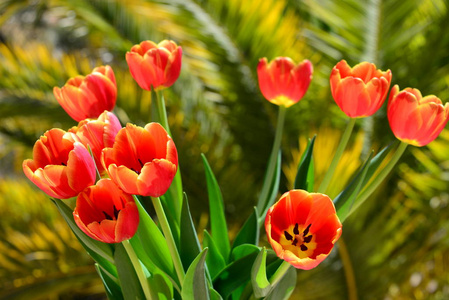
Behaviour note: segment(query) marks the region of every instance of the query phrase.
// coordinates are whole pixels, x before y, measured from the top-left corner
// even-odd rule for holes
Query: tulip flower
[[[105,172],[105,170],[102,165],[101,161],[102,149],[113,146],[118,131],[122,128],[118,119],[112,112],[105,111],[95,120],[91,120],[87,119],[80,122],[77,127],[74,127],[68,131],[75,133],[79,139],[85,146],[90,148],[94,157],[97,168],[101,174]]]
[[[23,162],[23,171],[27,177],[50,197],[61,199],[65,199],[73,197],[77,195],[88,186],[94,184],[96,177],[94,161],[86,148],[77,138],[73,133],[67,132],[60,129],[54,128],[44,133],[35,144],[33,150],[33,159],[28,159]]]
[[[91,74],[85,76],[78,76],[69,79],[62,88],[54,87],[53,91],[54,95],[62,107],[74,120],[78,122],[87,118],[96,118],[106,110],[111,112],[116,104],[117,91],[115,77],[111,66],[102,66],[94,69]]]
[[[309,193],[303,190],[292,190],[282,195],[279,201],[272,206],[268,211],[265,221],[265,227],[269,242],[278,256],[292,265],[297,268],[307,270],[314,268],[328,256],[334,245],[341,235],[342,226],[336,214],[335,208],[332,201],[327,195],[315,193]]]
[[[312,79],[313,67],[310,61],[305,60],[296,65],[289,57],[278,57],[269,63],[268,63],[266,58],[260,59],[257,70],[260,90],[265,98],[274,104],[289,107],[298,102],[303,97],[307,90]]]
[[[153,88],[155,90],[160,90],[171,86],[176,81],[180,74],[182,54],[182,48],[172,41],[165,40],[157,44],[151,41],[144,41],[139,44],[132,47],[130,51],[126,53],[126,58],[131,74],[141,88],[149,91]]]
[[[118,132],[113,147],[104,149],[102,157],[102,162],[110,177],[121,189],[130,194],[136,194],[145,196],[158,197],[164,194],[168,189],[177,171],[178,161],[177,151],[174,143],[165,130],[159,123],[151,123],[142,128],[132,124],[128,124]]]
[[[137,230],[139,222],[139,215],[137,207],[132,196],[120,190],[112,180],[108,179],[101,179],[96,184],[87,188],[78,195],[76,202],[76,207],[73,213],[74,219],[79,228],[90,237],[99,241],[107,243],[118,243],[133,237]]]
[[[447,103],[443,106],[442,101],[434,95],[423,97],[418,89],[407,88],[399,92],[399,86],[395,85],[391,90],[388,106],[388,117],[390,126],[395,136],[403,142],[416,146],[422,146],[426,145],[435,139],[440,133],[448,122],[449,110],[449,104]]]
[[[358,118],[372,115],[381,107],[385,100],[391,83],[392,75],[390,70],[384,71],[378,70],[373,63],[363,62],[351,68],[345,60],[341,60],[333,69],[330,78],[330,83],[332,95],[337,104],[346,115],[352,118]]]

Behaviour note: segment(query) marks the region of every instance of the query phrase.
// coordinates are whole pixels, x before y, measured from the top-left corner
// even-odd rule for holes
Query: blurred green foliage
[[[325,170],[346,120],[330,96],[328,80],[331,68],[342,58],[352,65],[364,60],[374,62],[381,70],[392,69],[393,83],[420,89],[423,95],[436,94],[443,102],[449,98],[449,34],[449,4],[443,0],[365,0],[361,1],[303,0],[175,0],[155,1],[133,0],[1,0],[0,5],[0,205],[0,291],[0,296],[15,299],[72,299],[80,294],[101,295],[101,286],[90,261],[44,194],[30,185],[21,172],[22,160],[30,157],[33,144],[43,132],[53,127],[68,129],[75,124],[58,105],[52,94],[53,86],[62,86],[71,76],[88,74],[92,68],[101,64],[111,64],[117,77],[118,97],[116,112],[123,124],[131,122],[141,125],[155,119],[152,113],[150,93],[141,90],[129,75],[124,56],[129,47],[143,40],[173,39],[183,47],[183,68],[180,78],[165,94],[171,130],[179,152],[184,185],[195,221],[204,228],[203,216],[207,209],[207,196],[200,154],[205,153],[223,191],[232,236],[233,232],[250,213],[259,191],[274,135],[277,108],[263,99],[257,87],[256,66],[260,57],[291,56],[296,62],[306,58],[314,64],[314,79],[304,99],[288,111],[283,146],[283,165],[282,192],[291,187],[298,160],[308,138],[318,133],[314,156],[318,182]],[[449,299],[448,270],[449,133],[445,130],[438,140],[423,148],[409,148],[396,171],[373,198],[345,222],[342,241],[330,258],[313,271],[298,271],[299,281],[294,296],[303,299]],[[384,106],[374,117],[358,121],[355,135],[331,187],[331,197],[342,188],[369,149],[377,149],[394,139],[389,129]]]

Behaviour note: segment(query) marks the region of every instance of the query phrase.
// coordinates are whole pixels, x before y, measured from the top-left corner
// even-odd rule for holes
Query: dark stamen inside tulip
[[[304,238],[309,232],[309,230],[311,226],[311,225],[310,223],[304,231],[303,234]]]
[[[131,168],[131,170],[138,174],[140,173],[138,172],[133,168]]]
[[[114,207],[114,213],[115,219],[118,219],[118,215],[120,211],[121,210],[118,210],[115,206],[114,204],[113,209]]]
[[[111,216],[104,211],[103,210],[103,214],[104,214],[106,219],[109,220],[114,220]]]
[[[294,228],[293,232],[295,235],[300,233],[299,232],[298,225],[299,227],[298,223],[296,223]]]
[[[66,166],[68,166],[66,164],[62,162],[61,165]]]
[[[306,247],[303,243],[302,245],[301,243],[300,248],[302,251],[307,251],[308,250],[307,245]]]
[[[138,160],[141,166],[142,169],[144,165],[140,159],[138,157]]]
[[[293,246],[297,246],[298,240],[297,241],[296,237],[292,243]]]
[[[293,238],[292,234],[291,236],[287,231],[284,231],[284,234],[287,240],[292,240]]]
[[[310,236],[304,237],[304,243],[309,243],[311,240],[313,236],[311,234]]]

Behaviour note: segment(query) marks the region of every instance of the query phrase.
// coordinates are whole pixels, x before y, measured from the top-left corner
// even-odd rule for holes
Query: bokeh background
[[[124,0],[0,0],[0,299],[105,299],[103,287],[91,260],[78,243],[48,198],[24,177],[21,166],[23,160],[30,157],[33,144],[45,131],[53,127],[67,129],[76,124],[59,106],[52,93],[53,86],[62,86],[70,77],[88,74],[96,66],[109,63],[115,71],[118,87],[118,99],[115,111],[124,125],[128,121],[142,126],[154,119],[150,93],[140,89],[130,75],[125,60],[125,52],[140,41],[172,39],[183,47],[183,64],[180,78],[165,94],[171,130],[179,152],[184,185],[199,233],[208,225],[208,207],[205,180],[200,154],[205,153],[222,189],[231,237],[251,212],[261,186],[274,135],[277,107],[262,98],[257,85],[256,68],[260,57],[289,56],[295,60],[310,59],[314,66],[314,78],[304,99],[288,110],[283,142],[283,162],[281,192],[291,189],[300,156],[310,137],[317,133],[314,155],[317,184],[325,171],[347,120],[331,98],[328,79],[332,68],[341,58],[353,65],[362,61],[374,62],[381,70],[392,69],[394,85],[419,88],[424,95],[435,94],[445,103],[449,98],[449,3],[444,0],[343,0],[172,0],[160,1]],[[437,140],[422,148],[409,147],[394,172],[375,195],[345,221],[342,237],[329,258],[313,271],[298,271],[298,284],[291,299],[449,299],[449,192],[449,131],[444,130]],[[342,189],[370,150],[377,151],[394,139],[388,125],[384,106],[374,117],[358,120],[355,133],[333,180],[329,194],[332,198]]]

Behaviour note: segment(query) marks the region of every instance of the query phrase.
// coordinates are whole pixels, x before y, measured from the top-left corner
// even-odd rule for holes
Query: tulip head
[[[391,83],[392,75],[390,70],[385,71],[378,70],[373,63],[363,62],[351,68],[344,59],[333,68],[330,78],[330,83],[332,95],[337,104],[346,115],[352,118],[366,117],[372,115],[381,107],[385,100]]]
[[[76,202],[76,207],[73,213],[74,219],[79,228],[90,237],[99,241],[107,243],[118,243],[133,237],[137,230],[139,221],[139,215],[137,207],[132,196],[124,192],[117,187],[111,179],[101,179],[94,185],[88,187],[78,195]]]
[[[144,128],[129,124],[118,132],[113,147],[104,149],[102,156],[102,162],[110,177],[121,189],[130,194],[134,194],[154,197],[158,197],[164,194],[168,189],[176,173],[178,164],[178,157],[176,148],[174,143],[165,130],[159,123],[149,123]]]
[[[395,85],[392,89],[388,104],[388,117],[390,126],[395,136],[403,142],[416,146],[422,146],[426,145],[435,139],[440,133],[448,122],[449,112],[449,103],[443,105],[440,99],[433,95],[422,97],[421,92],[416,89],[409,88],[399,91],[399,86]]]
[[[89,152],[73,133],[54,128],[46,132],[35,144],[33,148],[33,159],[28,159],[23,162],[23,171],[28,178],[49,196],[60,199],[67,199],[75,196],[87,187],[95,183],[96,176],[95,169],[95,164]]]
[[[278,57],[269,63],[266,58],[260,59],[257,70],[260,90],[265,98],[274,104],[289,107],[298,102],[303,97],[307,90],[312,79],[313,67],[310,61],[305,60],[296,65],[289,57]]]
[[[182,54],[182,48],[172,41],[165,40],[157,44],[151,41],[144,41],[137,45],[134,45],[126,55],[126,60],[128,64],[131,74],[141,88],[147,90],[160,90],[171,86],[176,81],[180,74]]]
[[[102,149],[113,146],[117,133],[122,127],[117,117],[111,112],[105,111],[96,119],[87,119],[79,122],[78,126],[71,129],[68,131],[75,133],[76,135],[86,148],[90,148],[94,157],[97,168],[102,175],[105,171],[101,162]]]
[[[85,76],[79,76],[69,79],[62,88],[54,87],[53,92],[55,97],[64,110],[77,122],[89,118],[98,118],[105,110],[112,111],[115,106],[117,95],[115,76],[110,66],[102,66],[94,69],[91,74]]]
[[[265,221],[265,227],[269,242],[279,258],[283,259],[297,268],[307,270],[314,268],[326,258],[330,253],[335,243],[341,235],[342,226],[336,214],[335,208],[332,201],[327,195],[315,193],[309,193],[303,190],[293,190],[282,195],[278,202],[273,205],[268,211]]]

